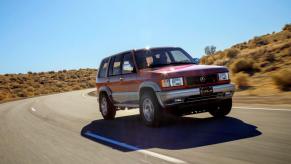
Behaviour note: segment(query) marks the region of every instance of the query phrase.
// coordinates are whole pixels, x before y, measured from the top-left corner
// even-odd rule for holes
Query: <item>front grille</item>
[[[186,79],[187,85],[191,86],[200,85],[206,84],[210,84],[218,82],[218,79],[217,74],[210,74],[212,75],[199,76],[187,77]]]

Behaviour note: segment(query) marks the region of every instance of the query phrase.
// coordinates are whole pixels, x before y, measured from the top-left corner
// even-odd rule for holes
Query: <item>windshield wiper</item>
[[[185,61],[181,62],[174,62],[169,64],[173,64],[176,65],[185,64],[196,64],[194,62],[188,61],[187,62]]]

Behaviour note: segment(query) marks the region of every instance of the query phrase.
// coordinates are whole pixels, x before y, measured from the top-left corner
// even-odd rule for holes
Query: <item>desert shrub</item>
[[[70,78],[75,79],[79,78],[78,77],[78,76],[74,74],[70,76]]]
[[[44,89],[40,91],[40,94],[47,94],[51,92],[47,89]]]
[[[93,87],[95,87],[96,83],[95,80],[90,80],[88,84],[90,88]]]
[[[277,56],[280,58],[282,58],[286,57],[291,56],[291,47],[285,49],[283,49],[279,51],[276,55]]]
[[[239,50],[235,49],[230,49],[225,52],[225,57],[228,58],[232,58],[236,57],[239,53]]]
[[[5,99],[6,99],[6,94],[1,92],[0,93],[0,101],[1,101]]]
[[[230,65],[230,68],[233,73],[243,72],[251,74],[259,70],[255,63],[256,62],[252,59],[239,59],[237,60]]]
[[[267,45],[269,43],[268,40],[267,40],[262,37],[255,37],[253,41],[254,42],[256,46],[260,46]]]
[[[200,60],[200,64],[206,64],[207,60],[207,56],[202,56]]]
[[[80,90],[82,88],[79,86],[73,86],[73,88],[71,89],[76,90]]]
[[[237,88],[242,89],[246,89],[249,85],[248,78],[249,80],[249,75],[245,73],[241,72],[239,73],[237,73],[234,78],[233,77],[235,83],[237,87]]]
[[[35,83],[31,86],[34,88],[40,88],[41,85],[37,83]]]
[[[202,62],[200,63],[204,62],[202,63],[205,64],[209,65],[214,64],[212,63],[216,60],[213,58],[213,54],[212,56],[208,56],[203,59],[205,61],[200,61]]]
[[[282,70],[280,71],[279,71],[273,74],[272,78],[274,82],[278,87],[280,89],[284,91],[290,91],[291,89],[291,70]]]
[[[17,81],[17,78],[13,77],[10,77],[9,80],[12,81]]]
[[[273,62],[277,59],[275,59],[275,55],[273,54],[268,53],[270,54],[266,54],[264,58],[264,59],[269,62]]]
[[[28,95],[26,91],[22,90],[23,91],[16,92],[16,95],[19,97],[28,97]]]
[[[81,88],[87,88],[88,85],[86,84],[88,83],[82,82],[80,85]]]
[[[32,86],[28,86],[30,87],[27,87],[27,91],[30,92],[34,92],[34,88]]]
[[[16,83],[11,83],[10,86],[11,89],[20,88],[22,86],[20,84]]]
[[[290,31],[291,33],[291,24],[286,24],[283,28],[282,30],[286,31]]]
[[[260,65],[260,67],[265,67],[269,65],[270,63],[266,61],[264,61],[258,65]]]
[[[224,66],[229,62],[229,58],[225,58],[227,59],[219,59],[215,61],[214,62],[213,64],[215,65]]]
[[[63,87],[63,83],[59,82],[57,82],[56,85],[56,87],[60,87],[59,88]]]
[[[200,63],[203,64],[210,64],[208,65],[213,64],[214,60],[215,62],[214,56],[216,55],[211,55],[213,56],[204,56],[200,59]]]

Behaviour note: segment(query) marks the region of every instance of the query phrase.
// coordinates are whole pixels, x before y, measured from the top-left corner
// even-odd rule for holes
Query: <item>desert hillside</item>
[[[54,72],[55,71],[37,73],[29,72],[26,74],[10,74],[0,75],[0,102],[9,100],[35,96],[69,91],[83,89],[87,88],[91,88],[95,86],[95,80],[97,69],[80,69],[78,70],[65,70]]]
[[[291,24],[287,24],[281,29],[283,30],[279,32],[256,37],[245,42],[237,44],[229,48],[222,51],[218,51],[211,55],[204,55],[200,61],[202,64],[221,65],[229,67],[232,80],[237,85],[238,95],[261,95],[259,96],[267,95],[290,95],[291,85]]]

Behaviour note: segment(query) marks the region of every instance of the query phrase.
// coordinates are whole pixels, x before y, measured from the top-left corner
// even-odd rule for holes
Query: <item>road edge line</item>
[[[236,106],[232,108],[241,109],[248,109],[261,110],[276,111],[291,111],[291,109],[280,109],[266,108],[252,107],[248,107]]]

